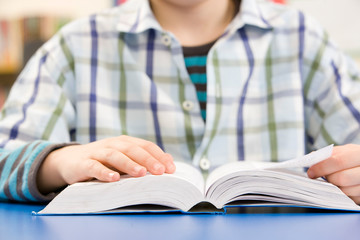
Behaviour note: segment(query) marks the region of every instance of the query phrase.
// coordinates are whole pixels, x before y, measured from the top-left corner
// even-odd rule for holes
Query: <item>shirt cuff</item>
[[[52,200],[59,192],[55,192],[45,195],[40,192],[37,185],[37,176],[39,169],[41,165],[45,159],[52,151],[68,146],[74,145],[78,145],[78,143],[62,143],[60,144],[51,144],[46,147],[37,155],[32,164],[28,177],[28,184],[29,190],[34,198],[38,201],[41,202],[48,202]]]

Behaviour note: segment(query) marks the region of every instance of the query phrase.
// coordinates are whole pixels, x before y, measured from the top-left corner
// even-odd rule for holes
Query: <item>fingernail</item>
[[[168,164],[167,166],[168,172],[172,173],[176,170],[176,166],[173,164]]]
[[[113,178],[115,174],[116,173],[109,173],[108,175],[110,180],[113,180]]]
[[[164,173],[165,170],[163,165],[159,164],[160,163],[155,163],[153,166],[153,170],[157,173],[162,173],[160,174]]]
[[[146,168],[145,168],[141,166],[136,166],[135,165],[134,170],[135,173],[141,175],[139,174],[144,175],[146,172]]]
[[[314,178],[315,176],[314,172],[312,170],[308,170],[307,173],[308,177],[310,178]]]

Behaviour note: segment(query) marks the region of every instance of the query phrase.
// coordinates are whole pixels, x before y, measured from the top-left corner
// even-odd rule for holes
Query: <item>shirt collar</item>
[[[151,29],[162,31],[162,29],[160,25],[153,14],[148,0],[128,0],[123,6],[119,8],[119,20],[117,24],[117,30],[121,32],[138,33]],[[265,19],[263,14],[256,0],[242,0],[240,10],[231,23],[228,27],[228,30],[237,30],[245,25],[249,25],[264,29],[271,29],[272,27],[269,22]]]
[[[117,30],[121,32],[134,33],[139,33],[145,31],[149,29],[162,30],[160,25],[153,14],[148,0],[128,0],[124,5],[119,8],[119,21],[117,24]]]
[[[259,5],[256,0],[242,0],[240,8],[237,14],[233,20],[228,27],[226,32],[233,32],[247,25],[257,27],[261,29],[271,29],[273,28],[271,24],[264,18],[264,15]]]

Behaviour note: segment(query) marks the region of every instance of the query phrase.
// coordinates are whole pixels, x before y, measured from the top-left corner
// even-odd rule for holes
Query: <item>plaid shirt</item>
[[[124,134],[153,141],[179,161],[187,161],[205,168],[210,165],[214,167],[232,161],[280,161],[292,158],[329,144],[360,143],[360,84],[360,75],[354,64],[340,52],[317,22],[298,11],[281,6],[249,0],[243,0],[238,14],[209,52],[207,60],[207,108],[206,125],[201,117],[195,88],[187,73],[180,43],[172,33],[163,30],[153,15],[147,0],[132,0],[122,6],[73,22],[65,27],[36,53],[21,74],[12,89],[2,114],[0,125],[1,152],[0,157],[0,199],[11,199],[19,201],[44,201],[54,197],[41,195],[36,188],[36,177],[37,169],[48,152],[72,141],[84,143]]]

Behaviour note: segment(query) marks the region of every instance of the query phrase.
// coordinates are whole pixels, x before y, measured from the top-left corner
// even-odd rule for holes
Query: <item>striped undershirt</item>
[[[207,86],[206,67],[207,55],[210,49],[216,41],[212,42],[204,45],[192,47],[183,47],[183,52],[185,60],[185,65],[189,74],[191,80],[194,84],[196,88],[198,100],[199,100],[202,118],[206,121],[206,110],[207,94],[206,90]]]

